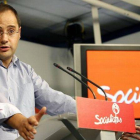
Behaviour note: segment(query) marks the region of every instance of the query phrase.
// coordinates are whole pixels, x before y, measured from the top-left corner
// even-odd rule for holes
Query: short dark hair
[[[18,25],[20,28],[21,24],[21,21],[17,12],[13,7],[7,4],[1,3],[0,4],[0,12],[2,12],[10,10],[13,12],[17,20]]]

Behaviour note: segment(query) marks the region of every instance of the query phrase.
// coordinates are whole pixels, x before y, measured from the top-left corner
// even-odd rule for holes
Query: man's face
[[[0,60],[4,61],[11,60],[17,48],[18,42],[20,38],[21,28],[21,27],[19,28],[16,17],[15,16],[13,12],[9,10],[8,11],[0,12],[0,33],[4,33],[1,35],[0,36]],[[10,35],[13,33],[11,32],[16,32],[12,35]],[[10,34],[6,34],[8,33],[12,33]]]

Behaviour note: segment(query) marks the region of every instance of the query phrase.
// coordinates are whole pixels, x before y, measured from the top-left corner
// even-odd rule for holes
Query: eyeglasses
[[[19,28],[17,32],[15,29],[10,29],[6,32],[0,31],[0,38],[2,38],[3,34],[7,34],[9,38],[10,37],[14,37],[18,32],[19,34]]]

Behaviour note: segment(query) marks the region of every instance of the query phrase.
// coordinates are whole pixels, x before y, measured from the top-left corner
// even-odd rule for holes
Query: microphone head
[[[71,71],[72,71],[72,68],[68,67],[66,68]]]
[[[75,70],[69,67],[67,67],[68,70],[72,72],[77,72]]]
[[[61,66],[55,63],[54,62],[54,66],[58,68],[63,69]]]
[[[59,65],[55,63],[54,62],[54,66],[59,67]]]

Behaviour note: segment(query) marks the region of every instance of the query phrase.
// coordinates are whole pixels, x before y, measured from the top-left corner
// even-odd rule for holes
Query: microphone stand
[[[64,69],[60,66],[58,64],[54,63],[54,66],[60,69],[70,75],[78,81],[88,88],[92,93],[94,97],[95,100],[96,98],[96,96],[92,89],[85,83],[72,74]]]
[[[68,70],[72,72],[77,74],[78,75],[82,77],[92,84],[97,87],[101,90],[103,91],[101,92],[103,92],[105,96],[105,100],[108,101],[107,95],[106,94],[104,90],[99,86],[90,80],[88,79],[84,76],[76,71],[69,67],[67,67]]]

